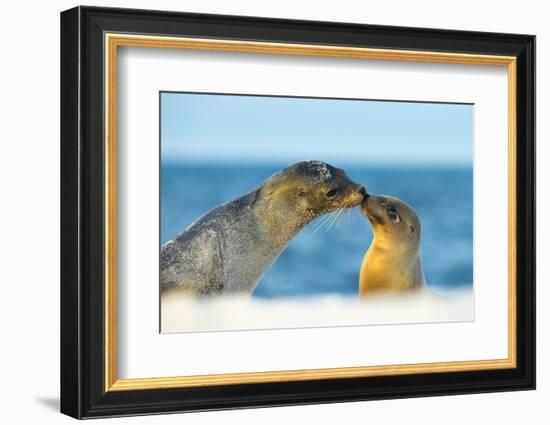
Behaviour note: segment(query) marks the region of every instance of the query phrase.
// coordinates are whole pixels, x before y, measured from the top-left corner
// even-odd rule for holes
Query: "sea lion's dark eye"
[[[330,189],[326,194],[327,197],[331,197],[335,196],[338,192],[338,189],[336,188],[332,188],[334,189]]]
[[[392,219],[396,219],[397,217],[397,211],[395,206],[391,204],[387,206],[386,209],[388,216]]]

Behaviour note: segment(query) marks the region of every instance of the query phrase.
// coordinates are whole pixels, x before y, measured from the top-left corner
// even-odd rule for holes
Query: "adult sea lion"
[[[161,246],[160,271],[161,290],[178,289],[197,295],[219,295],[231,293],[251,293],[261,278],[293,237],[309,223],[323,214],[359,205],[366,194],[365,187],[351,181],[344,171],[321,161],[302,161],[282,170],[270,177],[249,193],[213,209],[194,222],[174,239]]]
[[[360,272],[359,287],[359,294],[363,296],[378,292],[400,292],[425,287],[425,282],[420,255],[421,224],[418,216],[414,209],[402,201],[394,197],[386,196],[375,196],[367,195],[361,205],[362,210],[372,225],[374,238],[363,259]]]

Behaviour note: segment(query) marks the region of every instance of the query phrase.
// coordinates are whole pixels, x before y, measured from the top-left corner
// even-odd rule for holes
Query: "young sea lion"
[[[320,161],[303,161],[295,164],[273,175],[248,194],[215,208],[198,219],[173,240],[167,242],[161,247],[160,280],[162,292],[172,288],[200,295],[219,295],[229,293],[251,293],[264,273],[272,264],[293,237],[311,221],[326,213],[359,205],[366,194],[365,188],[349,179],[344,171]]]
[[[363,212],[371,223],[374,234],[373,240],[363,259],[360,272],[359,287],[360,296],[364,296],[376,292],[399,292],[423,287],[425,283],[420,254],[421,223],[418,216],[412,207],[397,198],[388,196],[375,196],[367,195],[364,199],[361,206]]]

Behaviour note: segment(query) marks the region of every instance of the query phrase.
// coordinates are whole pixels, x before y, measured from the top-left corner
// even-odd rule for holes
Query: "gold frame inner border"
[[[105,391],[125,391],[261,383],[400,375],[505,369],[516,368],[516,253],[517,249],[516,226],[516,95],[516,57],[505,56],[367,48],[229,40],[154,36],[106,33],[104,38],[105,54],[105,138],[105,272],[104,276],[105,294],[105,369],[104,373]],[[183,376],[122,379],[117,378],[116,269],[117,261],[116,244],[116,186],[117,144],[116,140],[117,114],[116,106],[117,92],[117,51],[119,46],[200,50],[331,57],[419,62],[503,66],[507,67],[508,77],[508,306],[508,357],[504,359],[463,361],[314,369]]]

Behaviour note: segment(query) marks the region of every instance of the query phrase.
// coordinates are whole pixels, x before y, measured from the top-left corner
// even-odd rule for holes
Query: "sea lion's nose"
[[[359,191],[360,194],[365,198],[367,198],[369,196],[365,187],[364,186],[360,186]]]

